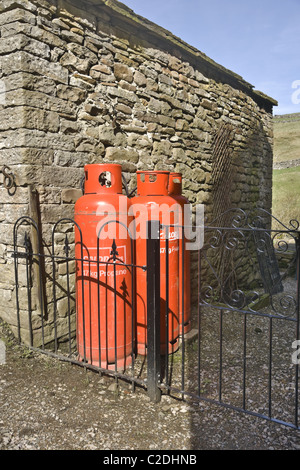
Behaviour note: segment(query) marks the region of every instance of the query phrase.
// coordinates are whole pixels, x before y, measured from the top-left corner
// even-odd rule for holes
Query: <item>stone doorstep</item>
[[[198,336],[198,331],[195,327],[194,329],[192,329],[184,335],[184,341],[191,341],[195,340]],[[180,336],[180,341],[182,344],[182,336]]]

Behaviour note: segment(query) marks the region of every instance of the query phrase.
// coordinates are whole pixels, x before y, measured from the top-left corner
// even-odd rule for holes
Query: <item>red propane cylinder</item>
[[[132,240],[128,233],[127,226],[130,201],[122,192],[122,173],[121,165],[113,164],[92,164],[85,166],[85,194],[75,203],[75,223],[76,289],[77,328],[77,346],[80,359],[85,360],[89,363],[107,369],[124,368],[131,363],[134,337],[133,328],[134,328],[132,304],[133,293],[132,274],[127,264],[133,263],[132,257],[133,253]]]
[[[160,285],[161,337],[160,341],[162,354],[175,352],[178,348],[179,342],[179,325],[178,321],[179,307],[178,289],[179,285],[178,258],[178,242],[176,229],[172,226],[175,222],[175,216],[172,210],[175,205],[178,211],[178,205],[174,199],[168,195],[168,185],[169,171],[137,171],[137,196],[132,199],[132,208],[135,216],[136,230],[136,255],[139,265],[147,265],[146,252],[146,241],[145,233],[148,220],[158,220],[163,224],[165,220],[169,220],[171,227],[168,227],[168,253],[169,267],[167,276],[166,251],[166,228],[162,227],[160,235]],[[136,276],[137,345],[137,353],[144,355],[147,351],[147,273],[140,269],[136,269]],[[168,298],[168,313],[167,310],[167,296]]]
[[[186,240],[184,236],[184,209],[185,205],[190,205],[188,199],[182,195],[182,173],[170,172],[169,181],[169,194],[175,201],[179,203],[182,209],[182,218],[179,241],[179,312],[180,334],[187,333],[191,328],[191,309],[190,276],[190,251],[186,249]]]

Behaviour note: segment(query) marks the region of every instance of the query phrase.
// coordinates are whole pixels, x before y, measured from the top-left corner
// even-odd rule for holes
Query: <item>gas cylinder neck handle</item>
[[[109,171],[104,171],[106,172],[102,172],[99,176],[99,182],[102,187],[111,187],[113,186],[112,175]]]
[[[88,194],[113,193],[122,194],[122,179],[121,166],[116,164],[93,164],[85,166],[85,193]]]

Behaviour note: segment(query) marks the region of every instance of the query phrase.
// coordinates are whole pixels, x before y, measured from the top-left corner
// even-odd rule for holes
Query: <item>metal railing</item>
[[[35,222],[27,216],[16,221],[14,232],[14,251],[17,317],[19,340],[23,341],[21,331],[26,329],[25,318],[27,314],[30,347],[63,360],[130,382],[133,388],[137,385],[146,388],[150,399],[155,402],[159,401],[163,392],[185,400],[205,401],[298,429],[298,388],[299,368],[298,361],[292,361],[293,345],[300,347],[299,323],[300,295],[299,279],[300,267],[300,239],[299,224],[293,220],[290,227],[281,224],[279,229],[271,229],[272,216],[262,209],[259,215],[251,216],[238,208],[225,213],[218,219],[204,225],[204,246],[193,253],[192,274],[192,294],[196,293],[198,298],[192,305],[190,333],[178,335],[178,347],[174,352],[170,350],[169,326],[171,294],[170,285],[169,226],[162,226],[159,221],[148,221],[147,261],[145,265],[136,264],[133,259],[126,266],[132,271],[132,305],[131,322],[132,360],[129,367],[120,371],[117,367],[107,368],[91,364],[85,356],[79,359],[76,343],[76,309],[74,305],[76,280],[73,263],[80,263],[83,272],[83,256],[75,259],[71,237],[74,220],[62,219],[54,225],[48,253],[41,241],[41,235]],[[144,357],[136,354],[135,345],[136,306],[134,302],[134,284],[138,270],[143,270],[147,276],[147,353]],[[177,322],[184,325],[184,298],[186,290],[185,279],[184,238],[183,234],[178,239],[178,264],[181,280]],[[99,269],[103,264],[115,267],[125,264],[115,256],[118,248],[112,240],[111,259],[105,262],[94,259],[98,274],[95,281],[99,283]],[[56,240],[57,228],[60,223],[70,224],[66,234],[59,233],[60,244]],[[31,246],[32,231],[37,233],[36,250]],[[163,227],[166,231],[163,254],[160,233]],[[23,286],[19,282],[19,270],[23,266]],[[59,314],[58,302],[64,303],[64,312]],[[59,281],[58,270],[64,273],[64,282]],[[34,344],[37,332],[40,337],[40,345]],[[23,302],[18,298],[23,287]],[[33,302],[33,288],[38,285]],[[161,342],[167,346],[162,354]],[[53,328],[53,336],[49,330],[49,323]],[[59,245],[59,254],[55,251]]]
[[[135,265],[133,256],[128,264],[118,257],[118,246],[112,240],[110,258],[104,261],[99,259],[99,243],[97,249],[98,255],[96,259],[87,260],[83,255],[83,243],[81,243],[80,257],[74,257],[74,238],[71,228],[76,226],[81,236],[80,227],[71,219],[62,218],[52,227],[51,246],[43,247],[39,228],[32,218],[25,216],[17,220],[14,227],[14,249],[12,255],[14,259],[17,327],[19,343],[26,342],[31,349],[105,374],[131,382],[133,387],[137,385],[148,388],[149,394],[152,398],[157,394],[157,386],[159,374],[159,363],[156,347],[160,332],[153,326],[159,313],[160,305],[158,288],[160,275],[159,266],[159,229],[157,240],[150,237],[147,241],[147,265]],[[102,367],[101,356],[100,332],[101,326],[100,303],[103,302],[98,291],[97,306],[98,310],[96,314],[98,324],[94,325],[98,339],[99,364],[95,365],[87,353],[87,336],[88,308],[83,297],[88,288],[86,284],[95,283],[100,287],[100,270],[104,267],[112,266],[113,274],[114,318],[117,318],[117,303],[116,272],[119,267],[130,270],[132,282],[131,287],[131,317],[130,321],[131,351],[131,365],[125,369],[117,366],[117,321],[114,325],[114,338],[115,356],[114,367]],[[147,273],[147,293],[148,333],[147,358],[142,358],[136,367],[135,340],[135,279],[137,269]],[[76,302],[76,291],[80,288],[82,293],[81,306],[83,329],[83,354],[79,357],[76,341],[76,315],[79,308],[75,308]],[[61,245],[56,244],[57,227],[63,225],[67,225],[66,233],[62,236],[60,231]],[[77,270],[85,274],[74,279],[74,262]],[[60,302],[64,304],[63,319],[58,311]],[[149,225],[149,233],[154,233],[155,222]],[[32,245],[32,237],[37,240],[35,252]],[[141,371],[147,365],[147,373],[142,376]],[[57,271],[64,272],[63,282]],[[22,267],[23,278],[20,284],[20,271]],[[96,268],[97,276],[91,276]],[[87,266],[89,274],[83,272]],[[51,333],[46,332],[50,325]],[[73,262],[73,272],[70,267]]]

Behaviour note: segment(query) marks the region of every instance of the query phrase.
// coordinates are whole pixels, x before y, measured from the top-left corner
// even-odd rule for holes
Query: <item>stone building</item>
[[[184,193],[191,203],[204,203],[207,216],[217,214],[233,205],[247,209],[257,206],[270,210],[272,195],[272,109],[276,102],[255,89],[241,77],[213,61],[204,54],[164,29],[137,15],[123,4],[112,0],[1,0],[0,12],[0,164],[6,173],[14,175],[14,186],[10,189],[3,183],[0,188],[0,299],[0,317],[16,329],[14,265],[11,255],[13,239],[13,224],[23,215],[36,216],[41,227],[45,253],[50,245],[52,225],[62,217],[73,217],[74,202],[80,196],[84,164],[104,161],[121,163],[130,189],[135,188],[135,170],[140,169],[159,169],[181,171],[184,178]],[[27,318],[21,319],[23,340],[28,340]],[[25,273],[18,279],[25,296]],[[9,180],[3,175],[1,181],[6,184]],[[51,304],[51,292],[47,303]]]

